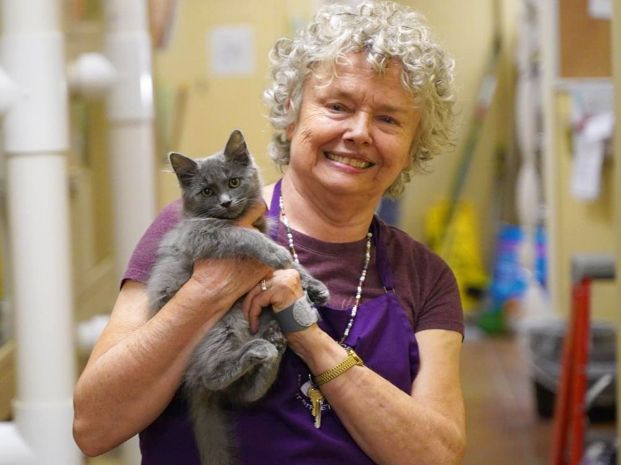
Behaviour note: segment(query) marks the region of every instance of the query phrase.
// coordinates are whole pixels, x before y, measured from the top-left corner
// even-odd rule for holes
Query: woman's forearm
[[[376,463],[383,465],[417,464],[422,465],[450,465],[460,463],[465,445],[465,433],[463,402],[458,376],[436,384],[437,395],[427,395],[427,391],[435,390],[422,388],[411,395],[402,391],[367,367],[356,366],[321,387],[321,391],[356,442]],[[303,334],[290,335],[290,345],[307,363],[315,375],[333,367],[345,358],[346,351],[316,326]],[[417,382],[431,386],[435,382],[417,378]],[[431,377],[425,371],[419,377]],[[447,371],[455,367],[448,366]]]
[[[366,367],[354,367],[347,379],[336,379],[324,387],[324,393],[330,401],[333,408],[352,436],[363,450],[377,463],[383,465],[411,464],[424,465],[452,465],[460,463],[463,453],[465,439],[458,422],[453,418],[444,415],[433,406],[420,401],[399,389]]]
[[[191,278],[180,288],[170,301],[150,319],[146,285],[132,281],[126,282],[118,296],[109,323],[94,348],[87,365],[77,383],[74,395],[74,438],[86,455],[98,455],[116,446],[145,428],[166,408],[180,384],[192,352],[201,339],[237,301],[271,271],[267,266],[253,260],[227,259],[216,260],[205,259],[195,262]]]
[[[74,433],[77,443],[87,455],[97,455],[111,449],[142,430],[155,419],[168,404],[178,387],[193,348],[226,309],[227,303],[219,299],[211,299],[211,307],[207,313],[195,310],[206,304],[192,302],[196,298],[192,290],[183,289],[149,321],[146,309],[146,293],[142,285],[133,283],[121,291],[108,327],[102,336],[76,386],[74,397],[75,412]]]

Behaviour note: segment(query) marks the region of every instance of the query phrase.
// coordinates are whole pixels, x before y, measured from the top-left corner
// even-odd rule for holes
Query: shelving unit
[[[612,0],[612,17],[609,22],[587,17],[588,0],[547,0],[542,3],[542,44],[543,78],[544,134],[545,160],[544,179],[546,202],[546,223],[549,239],[549,286],[552,304],[558,313],[565,315],[569,313],[571,294],[571,254],[589,252],[615,253],[617,270],[621,265],[621,91],[621,3]],[[612,84],[615,88],[614,99],[615,119],[613,157],[605,162],[601,196],[590,203],[578,202],[570,198],[568,179],[572,162],[568,137],[569,127],[565,118],[568,113],[572,89],[587,84]],[[609,284],[597,284],[593,290],[593,319],[612,321],[617,329],[617,366],[621,368],[621,350],[620,346],[621,324],[619,303],[621,299],[621,280],[617,279]],[[621,399],[621,385],[617,383],[617,399]],[[617,410],[621,413],[621,402],[617,401]],[[621,429],[617,428],[617,436],[621,436]]]

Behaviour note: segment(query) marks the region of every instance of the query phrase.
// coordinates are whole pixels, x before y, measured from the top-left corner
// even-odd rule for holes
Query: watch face
[[[317,321],[316,311],[312,306],[308,305],[294,305],[293,310],[293,317],[298,324],[302,326],[306,327],[310,326]]]

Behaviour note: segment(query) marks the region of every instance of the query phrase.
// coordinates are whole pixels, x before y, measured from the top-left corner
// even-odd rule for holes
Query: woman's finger
[[[271,277],[271,272],[264,276],[259,282],[259,283],[252,287],[246,295],[244,299],[242,307],[245,318],[250,321],[249,317],[250,311],[251,306],[254,298],[260,293],[264,292],[261,287],[261,283],[265,282],[267,287],[267,282]]]
[[[262,311],[271,305],[271,301],[274,297],[273,298],[274,291],[266,290],[268,291],[262,291],[254,296],[250,304],[248,311],[247,318],[250,326],[250,330],[253,334],[257,332],[259,327],[259,319]]]
[[[200,288],[206,289],[215,290],[225,298],[231,300],[231,304],[246,294],[253,289],[253,285],[259,280],[271,274],[271,269],[265,265],[255,260],[247,259],[201,259],[195,263],[191,280],[198,283]]]
[[[259,281],[248,293],[244,301],[243,307],[244,313],[249,323],[250,328],[253,333],[257,331],[259,324],[259,319],[261,312],[265,307],[270,306],[276,311],[286,308],[293,303],[303,295],[303,291],[299,274],[295,269],[286,269],[284,270],[275,270],[271,277]]]

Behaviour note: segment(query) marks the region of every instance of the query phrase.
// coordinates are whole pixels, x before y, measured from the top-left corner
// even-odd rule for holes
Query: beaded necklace
[[[349,334],[355,320],[362,296],[362,290],[364,282],[366,278],[371,255],[372,233],[368,231],[366,244],[365,259],[362,272],[358,281],[358,285],[356,289],[354,306],[352,308],[349,320],[344,331],[343,335],[339,341],[342,346],[349,335]],[[293,235],[285,212],[282,192],[279,198],[280,213],[282,221],[285,226],[289,249],[292,256],[296,263],[300,264],[299,258],[296,251],[293,240]]]

